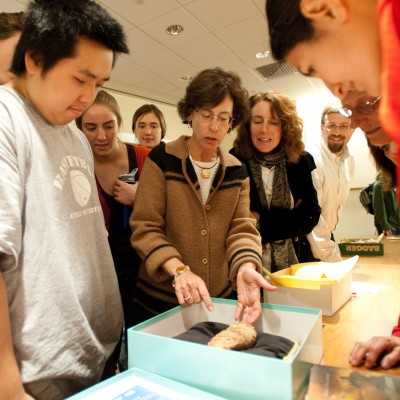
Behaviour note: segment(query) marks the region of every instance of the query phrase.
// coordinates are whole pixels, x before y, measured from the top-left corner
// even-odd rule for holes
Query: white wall
[[[350,151],[354,155],[356,163],[356,175],[351,185],[354,189],[350,193],[339,224],[334,233],[337,240],[344,238],[373,235],[375,231],[372,216],[366,213],[359,201],[359,189],[374,180],[376,172],[371,160],[364,134],[357,129],[349,143]],[[137,108],[146,103],[152,103],[158,106],[164,114],[167,124],[167,130],[166,139],[171,140],[178,138],[181,134],[189,134],[190,130],[181,121],[176,110],[176,106],[138,97],[107,89],[117,100],[120,107],[123,119],[123,139],[134,141],[134,136],[131,131],[131,123],[133,114]],[[304,134],[306,142],[316,140],[320,134],[320,118],[322,110],[327,103],[335,99],[330,92],[319,92],[296,99],[298,111],[304,122]],[[235,131],[225,137],[223,149],[229,150],[232,146],[236,135]]]
[[[368,214],[359,201],[359,189],[351,189],[346,205],[341,216],[339,224],[334,232],[335,238],[337,242],[344,238],[354,238],[377,235],[374,224],[374,219],[372,215]]]

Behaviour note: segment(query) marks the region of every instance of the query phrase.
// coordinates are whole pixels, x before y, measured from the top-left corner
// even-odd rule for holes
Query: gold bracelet
[[[175,281],[177,277],[185,272],[190,270],[190,267],[186,265],[182,265],[178,267],[177,267],[173,275],[172,276],[173,278],[172,285],[175,289]]]

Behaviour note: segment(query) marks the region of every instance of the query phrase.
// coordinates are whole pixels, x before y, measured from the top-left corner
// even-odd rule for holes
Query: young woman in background
[[[164,137],[165,137],[167,128],[164,116],[160,109],[153,104],[145,104],[137,109],[134,114],[132,122],[132,130],[136,137],[140,145],[151,149],[159,145]]]
[[[117,274],[123,307],[125,323],[125,331],[134,324],[134,305],[133,300],[135,292],[137,276],[141,260],[130,244],[131,231],[129,220],[133,209],[139,177],[145,160],[150,150],[142,146],[130,145],[124,143],[118,139],[118,132],[122,124],[122,119],[119,107],[115,98],[105,91],[101,89],[92,105],[86,109],[82,116],[76,120],[77,126],[82,130],[89,141],[94,155],[94,167],[98,191],[107,229],[109,233],[108,238]],[[118,178],[135,169],[139,169],[135,177],[136,183],[128,183]]]

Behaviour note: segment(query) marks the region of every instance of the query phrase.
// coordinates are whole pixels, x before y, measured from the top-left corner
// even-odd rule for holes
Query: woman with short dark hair
[[[246,102],[247,94],[238,75],[218,68],[201,71],[187,87],[185,97],[178,103],[178,112],[182,120],[192,131],[192,136],[182,136],[176,140],[159,146],[152,150],[145,163],[131,221],[132,233],[131,242],[143,260],[139,273],[135,302],[138,310],[138,322],[165,311],[177,305],[187,306],[204,301],[208,309],[212,309],[211,297],[234,298],[236,289],[238,294],[238,305],[235,316],[237,320],[244,308],[243,320],[252,324],[261,313],[260,287],[270,290],[275,290],[261,275],[261,241],[249,209],[249,182],[245,167],[234,157],[225,151],[220,146],[227,133],[234,127],[242,122],[248,111]]]

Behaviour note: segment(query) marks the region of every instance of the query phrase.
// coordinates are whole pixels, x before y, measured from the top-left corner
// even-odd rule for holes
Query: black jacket
[[[298,237],[306,235],[311,232],[318,222],[320,217],[321,209],[318,203],[317,193],[313,185],[311,173],[316,167],[313,157],[308,152],[304,152],[297,163],[293,163],[287,162],[287,174],[290,188],[296,207],[291,210],[272,208],[268,209],[262,208],[260,197],[258,192],[251,172],[246,162],[245,162],[250,179],[250,210],[260,214],[259,229],[262,239],[262,243],[269,243],[278,240]],[[235,151],[230,152],[236,156]]]

